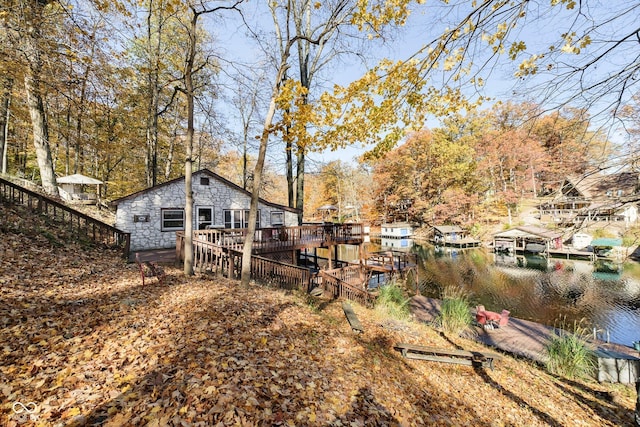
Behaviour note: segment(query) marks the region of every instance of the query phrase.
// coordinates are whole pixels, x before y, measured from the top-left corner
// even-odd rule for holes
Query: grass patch
[[[446,332],[454,334],[459,334],[467,330],[472,323],[473,319],[470,311],[470,307],[467,298],[459,292],[445,291],[441,306],[441,311],[436,320],[436,324]]]
[[[404,290],[394,281],[392,281],[387,285],[380,287],[378,296],[376,299],[375,305],[376,309],[382,312],[392,318],[399,320],[408,320],[410,317],[409,299],[405,294]]]
[[[558,331],[552,338],[546,348],[548,359],[546,366],[547,370],[551,373],[572,379],[577,378],[589,378],[593,377],[596,365],[595,356],[594,352],[588,347],[587,343],[588,329],[582,326],[582,322],[578,322],[574,321],[573,328],[573,332],[568,332],[566,326],[565,320],[560,322],[562,327]]]

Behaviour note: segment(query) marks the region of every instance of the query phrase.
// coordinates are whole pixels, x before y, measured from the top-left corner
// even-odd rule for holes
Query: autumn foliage
[[[541,426],[553,425],[614,426],[631,424],[634,393],[630,387],[570,381],[546,374],[542,369],[527,362],[505,357],[494,370],[403,359],[392,345],[403,342],[445,347],[479,348],[478,344],[453,336],[442,335],[426,325],[387,319],[355,304],[354,308],[366,332],[353,335],[338,302],[256,286],[242,288],[237,282],[215,277],[184,277],[178,268],[166,266],[168,277],[163,285],[151,278],[143,288],[135,263],[127,264],[117,253],[72,242],[41,218],[0,205],[0,231],[3,243],[0,255],[0,343],[1,425],[79,426],[170,425],[213,426],[217,425],[376,426],[410,425]],[[11,409],[16,402],[37,404],[33,421]]]

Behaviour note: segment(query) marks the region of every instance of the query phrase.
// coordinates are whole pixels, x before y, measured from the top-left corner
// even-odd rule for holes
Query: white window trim
[[[242,229],[247,228],[248,222],[249,213],[249,209],[223,209],[223,221],[225,228]],[[256,229],[259,229],[261,226],[261,214],[259,209],[257,213],[256,225]],[[234,218],[237,213],[240,213],[240,227],[235,227],[235,223]],[[229,212],[231,216],[231,221],[227,223],[227,212]],[[230,227],[227,226],[229,223]]]
[[[284,211],[272,211],[271,214],[270,223],[272,227],[277,227],[286,225],[285,224],[285,216]],[[274,223],[274,216],[280,216],[281,220],[279,223]]]
[[[215,224],[215,211],[214,206],[207,205],[204,205],[200,206],[196,206],[195,209],[195,219],[196,229],[199,229],[201,223],[200,219],[198,215],[200,209],[206,209],[210,210],[211,214],[211,220],[209,225],[212,226]]]
[[[184,230],[185,224],[185,215],[184,208],[161,208],[161,231],[180,231]],[[169,227],[165,226],[165,221],[180,221],[180,219],[174,218],[168,218],[170,219],[165,218],[165,214],[171,212],[180,212],[182,215],[182,227]]]

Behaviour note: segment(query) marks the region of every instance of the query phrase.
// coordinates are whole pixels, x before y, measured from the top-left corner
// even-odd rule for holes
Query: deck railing
[[[257,256],[252,256],[251,261],[251,275],[254,280],[276,286],[280,288],[292,290],[293,289],[299,289],[309,293],[313,284],[312,279],[312,275],[309,269],[280,262]]]
[[[216,236],[216,233],[206,233],[194,232],[193,246],[194,250],[194,269],[201,271],[207,271],[218,274],[223,274],[230,278],[239,279],[242,268],[242,251],[235,249],[235,244],[227,246],[202,239],[202,236]],[[293,265],[258,256],[252,254],[251,263],[251,278],[259,282],[285,289],[300,289],[307,292],[315,285],[315,277],[308,268]],[[176,253],[177,259],[183,260],[184,232],[177,232]],[[225,236],[220,235],[221,239],[219,242],[224,242]]]
[[[352,284],[353,279],[361,279],[360,266],[352,266],[334,270],[324,270],[319,273],[322,279],[322,283],[325,290],[329,292],[334,298],[338,298],[342,297],[359,303],[367,307],[373,307],[375,302],[376,296],[365,289]]]
[[[309,225],[286,227],[273,227],[257,229],[254,234],[253,243],[253,252],[258,253],[283,251],[308,247],[315,247],[345,243],[359,243],[363,241],[363,229],[362,224],[328,224],[326,225]],[[211,229],[207,230],[198,230],[194,232],[194,239],[206,241],[234,250],[242,251],[247,229]]]
[[[23,205],[37,212],[47,216],[58,223],[65,224],[70,232],[81,238],[86,238],[109,247],[120,248],[124,256],[128,257],[130,246],[130,234],[122,231],[112,226],[67,206],[49,197],[27,189],[4,179],[0,177],[0,198],[15,204]]]

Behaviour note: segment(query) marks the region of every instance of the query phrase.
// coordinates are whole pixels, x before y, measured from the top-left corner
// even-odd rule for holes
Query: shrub
[[[400,320],[407,320],[410,316],[409,300],[406,296],[403,290],[395,281],[392,281],[388,284],[380,287],[378,296],[375,303],[376,309],[384,312],[391,317]]]
[[[472,318],[469,305],[466,297],[460,294],[460,292],[449,293],[445,292],[445,295],[442,301],[441,307],[441,311],[436,320],[436,324],[446,332],[457,334],[459,334],[468,329],[472,322]]]
[[[554,374],[563,376],[571,379],[592,377],[594,373],[596,365],[594,352],[590,349],[587,343],[588,329],[582,326],[582,322],[574,322],[573,332],[569,332],[564,328],[558,329],[546,347],[548,358],[546,365],[548,371]],[[564,319],[560,325],[566,326]]]

